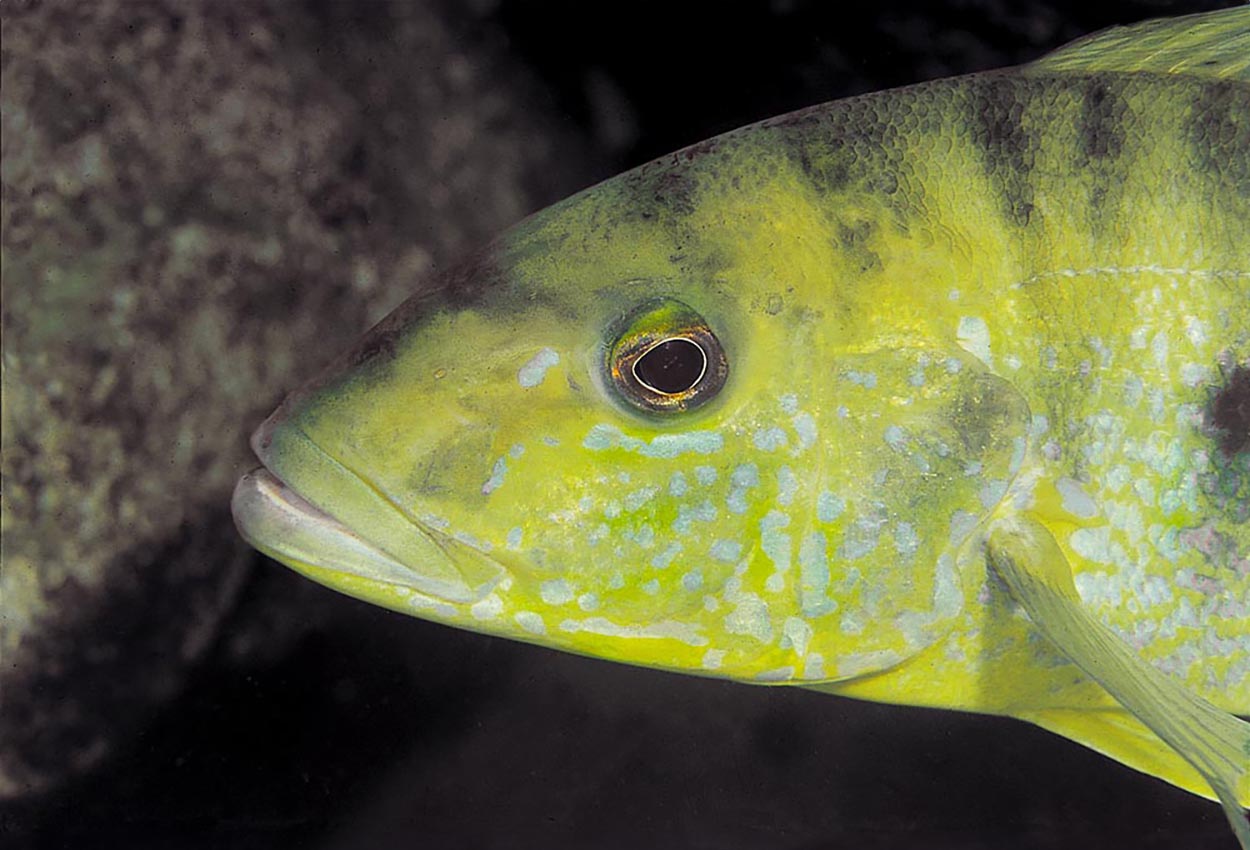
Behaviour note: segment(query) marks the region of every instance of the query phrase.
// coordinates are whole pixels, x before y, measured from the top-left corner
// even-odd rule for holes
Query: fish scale
[[[444,288],[401,307],[326,373],[290,397],[253,437],[263,468],[240,481],[233,508],[242,533],[257,546],[319,582],[396,610],[478,631],[633,664],[772,685],[799,685],[851,697],[1019,716],[1198,794],[1220,799],[1243,846],[1250,846],[1250,726],[1232,715],[1250,713],[1250,89],[1250,8],[1109,30],[1030,65],[851,98],[764,121],[649,163],[529,218],[447,274]]]

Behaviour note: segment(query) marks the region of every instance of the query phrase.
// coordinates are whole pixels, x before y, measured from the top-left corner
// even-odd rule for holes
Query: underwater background
[[[323,589],[254,553],[236,536],[229,515],[230,487],[254,463],[245,440],[282,396],[422,284],[425,277],[528,213],[632,165],[745,123],[847,95],[1027,61],[1078,36],[1112,24],[1229,6],[1231,2],[936,0],[929,2],[534,2],[160,1],[43,2],[0,0],[0,275],[3,285],[2,571],[0,575],[0,845],[6,848],[752,848],[1216,848],[1233,846],[1219,808],[1018,721],[855,702],[789,688],[751,687],[626,667],[448,629],[382,610]]]

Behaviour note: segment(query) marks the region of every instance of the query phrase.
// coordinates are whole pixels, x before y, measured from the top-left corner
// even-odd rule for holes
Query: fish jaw
[[[428,527],[404,513],[380,491],[325,451],[279,411],[256,430],[251,444],[264,466],[244,475],[235,486],[231,509],[239,532],[252,546],[316,581],[362,599],[394,609],[409,611],[423,603],[464,607],[485,598],[506,576],[504,568],[487,554]]]

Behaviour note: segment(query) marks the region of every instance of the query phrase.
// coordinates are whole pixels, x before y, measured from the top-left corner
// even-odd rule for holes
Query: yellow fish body
[[[448,273],[441,288],[401,306],[323,376],[291,396],[252,439],[264,468],[242,478],[233,497],[236,522],[253,545],[319,582],[389,608],[453,625],[623,662],[751,682],[799,685],[860,698],[1019,716],[1222,804],[1244,846],[1250,846],[1250,725],[1232,715],[1250,713],[1250,7],[1099,33],[1026,67],[943,80],[826,104],[741,129],[643,166],[536,214]]]

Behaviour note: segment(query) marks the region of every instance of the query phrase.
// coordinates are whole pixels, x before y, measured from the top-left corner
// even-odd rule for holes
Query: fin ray
[[[1243,850],[1250,850],[1250,823],[1241,811],[1250,800],[1250,725],[1205,701],[1144,661],[1081,605],[1072,584],[1066,559],[1049,532],[1040,523],[1020,517],[997,521],[990,532],[988,550],[990,563],[1040,632],[1200,774],[1219,800]]]
[[[1046,71],[1091,71],[1148,72],[1185,75],[1216,79],[1230,79],[1250,84],[1250,6],[1241,6],[1212,12],[1146,21],[1130,25],[1106,29],[1062,47],[1027,66],[1032,69]]]

